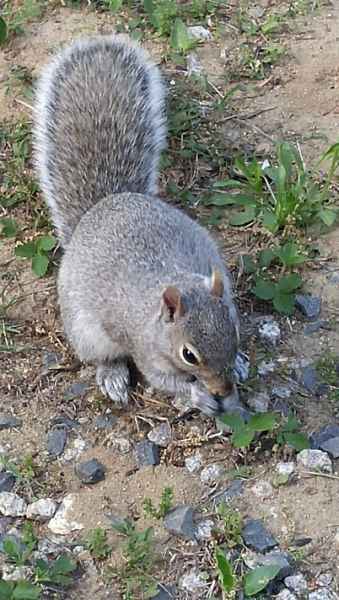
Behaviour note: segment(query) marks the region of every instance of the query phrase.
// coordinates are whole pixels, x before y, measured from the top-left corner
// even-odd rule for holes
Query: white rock
[[[31,568],[27,566],[22,566],[8,565],[4,564],[2,567],[2,578],[6,581],[16,581],[28,579],[32,576],[33,572]]]
[[[86,449],[87,447],[87,443],[81,438],[76,438],[73,442],[73,443],[70,447],[66,449],[62,458],[62,462],[65,463],[76,461],[80,456]]]
[[[131,443],[129,439],[122,437],[118,437],[113,439],[111,444],[112,448],[117,450],[120,454],[127,454],[131,449]]]
[[[321,573],[316,579],[315,584],[320,587],[330,587],[333,581],[333,577],[331,573]]]
[[[201,40],[208,40],[212,39],[212,34],[205,28],[202,26],[198,25],[196,26],[191,26],[187,28],[189,33],[193,38]]]
[[[296,596],[291,592],[287,589],[284,589],[286,590],[282,590],[276,597],[275,595],[275,600],[297,600]]]
[[[304,576],[300,573],[297,574],[289,576],[284,579],[284,583],[288,589],[294,592],[298,595],[305,594],[303,593],[307,592],[308,587],[307,582]]]
[[[195,454],[185,459],[185,466],[189,473],[193,474],[197,472],[201,469],[202,465],[202,458],[200,452],[196,452]]]
[[[183,590],[193,593],[197,591],[197,590],[206,589],[208,584],[206,582],[207,577],[205,573],[197,570],[193,569],[182,576],[179,581],[179,587]]]
[[[0,513],[6,516],[10,516],[15,517],[23,516],[26,514],[27,506],[26,502],[19,496],[13,493],[9,492],[0,492]]]
[[[70,519],[72,512],[73,506],[76,500],[76,496],[74,494],[70,494],[65,496],[61,505],[60,506],[53,519],[49,520],[48,527],[54,534],[66,535],[74,531],[83,529],[83,525],[75,521]]]
[[[267,481],[263,480],[258,480],[251,489],[252,492],[257,498],[266,499],[272,496],[274,492],[272,485]]]
[[[259,325],[258,331],[260,339],[263,341],[270,344],[272,346],[276,346],[280,341],[281,337],[281,333],[280,328],[277,322],[273,320],[263,320]]]
[[[148,434],[147,436],[150,441],[162,447],[167,447],[172,439],[172,431],[170,426],[167,421],[162,423],[158,426],[153,428]]]
[[[45,499],[41,499],[32,503],[28,505],[27,510],[27,518],[30,519],[47,520],[51,519],[54,515],[57,508],[57,504],[51,499],[47,498]]]
[[[338,595],[332,590],[325,588],[323,588],[316,591],[312,592],[308,595],[309,600],[338,600]]]
[[[314,449],[305,449],[298,453],[297,457],[297,461],[298,465],[308,470],[313,471],[318,471],[326,473],[332,473],[333,471],[332,463],[327,453],[320,450]]]
[[[279,475],[283,475],[290,476],[295,472],[295,467],[296,469],[295,463],[291,461],[292,462],[281,462],[277,463],[276,467],[276,471],[277,471]]]
[[[200,541],[206,540],[210,540],[212,537],[212,533],[215,526],[214,527],[214,523],[211,519],[207,519],[203,521],[202,521],[197,525],[195,534],[197,539]]]
[[[212,484],[221,479],[225,472],[225,470],[223,466],[219,464],[215,463],[214,463],[207,466],[202,470],[200,475],[201,481],[202,483],[207,484]]]
[[[195,75],[201,75],[203,71],[203,68],[199,59],[196,53],[192,52],[187,55],[186,59],[187,65],[187,74],[188,76]]]

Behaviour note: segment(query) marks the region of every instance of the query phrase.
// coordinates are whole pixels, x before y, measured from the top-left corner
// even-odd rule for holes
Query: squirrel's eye
[[[198,356],[194,353],[193,349],[189,347],[186,345],[184,345],[181,350],[181,354],[183,361],[190,365],[194,366],[199,364],[200,360]]]

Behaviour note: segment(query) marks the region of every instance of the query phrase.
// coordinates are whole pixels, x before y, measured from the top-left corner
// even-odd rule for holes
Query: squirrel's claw
[[[102,393],[107,396],[116,404],[126,406],[128,403],[128,393],[130,381],[130,374],[127,365],[123,362],[119,361],[111,364],[112,365],[98,365],[96,373],[96,382]]]

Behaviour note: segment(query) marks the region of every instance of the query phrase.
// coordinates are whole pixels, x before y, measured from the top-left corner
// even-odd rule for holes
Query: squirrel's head
[[[219,272],[213,271],[212,276],[201,281],[182,290],[177,287],[169,286],[162,292],[160,318],[162,326],[159,332],[158,347],[162,354],[161,358],[172,365],[174,369],[187,374],[188,380],[197,381],[203,384],[211,395],[223,397],[231,395],[234,387],[230,375],[238,348],[239,340],[238,322],[235,307],[230,299],[225,298],[223,278]]]

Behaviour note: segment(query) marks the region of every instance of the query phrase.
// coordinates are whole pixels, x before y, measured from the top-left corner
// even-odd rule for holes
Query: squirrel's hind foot
[[[116,362],[106,365],[98,365],[96,373],[96,382],[102,393],[107,396],[116,404],[126,406],[128,403],[128,394],[130,382],[130,373],[127,364],[123,361],[114,361]]]

